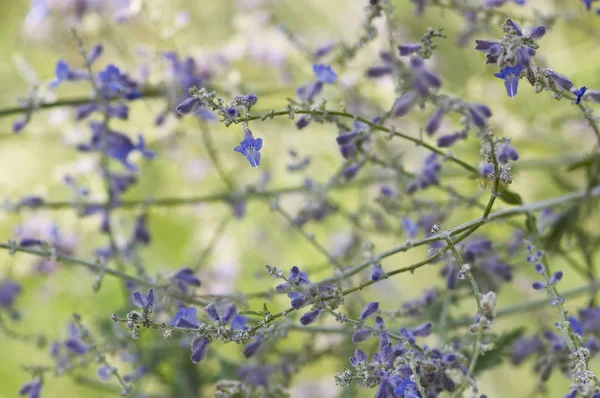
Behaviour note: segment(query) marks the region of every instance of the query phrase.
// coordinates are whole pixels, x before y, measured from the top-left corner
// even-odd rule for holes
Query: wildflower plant
[[[6,348],[0,393],[24,396],[255,397],[321,396],[395,398],[539,396],[599,398],[600,307],[598,293],[600,165],[600,77],[585,71],[597,69],[600,6],[596,1],[477,0],[367,0],[318,4],[270,0],[235,0],[227,7],[189,2],[35,1],[21,13],[23,45],[13,56],[20,83],[3,78],[6,91],[0,117],[7,121],[2,160],[5,172],[0,278],[0,343]],[[35,45],[53,62],[30,66]]]

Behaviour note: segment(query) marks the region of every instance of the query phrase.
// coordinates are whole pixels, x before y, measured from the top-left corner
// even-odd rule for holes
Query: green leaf
[[[526,227],[528,231],[529,232],[535,236],[539,235],[538,234],[537,227],[537,220],[535,215],[533,214],[529,214],[528,212],[526,220]]]
[[[551,250],[560,246],[561,241],[564,236],[573,233],[573,232],[577,226],[579,217],[579,205],[571,205],[571,206],[562,211],[553,221],[550,228],[550,232],[544,237],[544,249]]]
[[[500,192],[499,199],[508,204],[515,205],[520,205],[523,203],[522,199],[520,195],[510,190],[507,189]]]
[[[264,316],[261,312],[250,310],[246,310],[248,311],[242,311],[238,313],[241,315],[250,315],[259,317],[263,317]]]
[[[501,365],[506,355],[505,350],[510,347],[510,345],[524,334],[525,328],[521,327],[522,328],[517,328],[509,332],[501,334],[494,343],[494,348],[480,356],[476,364],[474,372],[476,374],[479,372],[485,371]]]

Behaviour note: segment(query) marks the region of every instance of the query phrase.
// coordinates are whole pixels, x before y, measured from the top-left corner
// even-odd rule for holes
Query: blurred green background
[[[77,28],[87,46],[102,42],[106,51],[95,67],[113,63],[135,75],[145,63],[149,65],[149,84],[162,82],[161,51],[176,51],[182,56],[192,56],[214,74],[212,81],[225,96],[254,91],[260,95],[257,110],[283,109],[295,86],[311,80],[311,63],[275,25],[282,24],[311,49],[341,39],[350,43],[356,39],[367,1],[321,0],[266,1],[253,9],[233,0],[213,1],[148,0],[130,22],[116,23],[104,14],[87,13]],[[417,42],[428,27],[443,28],[448,38],[441,41],[430,66],[443,77],[443,90],[472,102],[484,102],[493,109],[492,125],[497,136],[511,137],[523,160],[516,165],[513,189],[528,203],[565,193],[554,181],[558,176],[579,189],[585,185],[583,174],[564,172],[567,159],[585,155],[594,145],[594,135],[576,108],[567,101],[557,101],[547,93],[537,94],[523,79],[518,96],[511,101],[481,53],[456,46],[456,38],[465,22],[450,10],[429,9],[422,18],[415,18],[411,2],[395,0],[399,43]],[[75,151],[73,146],[88,139],[86,123],[72,123],[72,108],[38,112],[22,134],[11,134],[12,117],[0,119],[0,196],[11,201],[33,193],[54,200],[70,200],[70,193],[61,180],[67,172],[91,190],[93,199],[103,199],[103,188],[89,156]],[[250,201],[246,218],[232,221],[201,269],[202,293],[254,292],[274,287],[274,282],[263,270],[266,263],[288,270],[294,264],[311,271],[311,280],[332,275],[322,255],[263,200]],[[24,290],[17,303],[22,320],[9,325],[23,334],[44,334],[50,339],[63,339],[71,314],[76,311],[100,341],[98,318],[106,322],[113,312],[126,313],[119,280],[105,278],[100,293],[92,293],[93,275],[86,270],[62,264],[56,272],[45,276],[32,272],[36,258],[0,252],[0,276],[11,276],[23,282]],[[159,155],[155,161],[135,160],[140,166],[139,182],[123,199],[199,196],[223,192],[227,189],[210,163],[197,123],[191,119],[171,120],[158,129],[152,122],[165,101],[148,99],[132,104],[130,121],[115,123],[115,128],[132,136],[143,131]],[[306,174],[288,174],[289,148],[313,158],[306,175],[324,183],[341,164],[333,126],[314,124],[299,132],[286,117],[271,121],[251,123],[252,131],[265,141],[260,169],[251,169],[243,157],[232,151],[242,137],[240,126],[209,125],[210,132],[225,172],[241,186],[260,181],[265,170],[269,170],[272,188],[302,185]],[[51,80],[57,58],[79,65],[80,61],[69,28],[75,18],[58,5],[47,19],[31,28],[23,25],[30,3],[22,0],[0,0],[0,93],[0,108],[11,107],[36,84]],[[535,8],[544,14],[558,13],[561,17],[543,39],[535,61],[569,76],[577,85],[600,89],[600,18],[585,12],[579,1],[529,1],[526,7],[504,6],[506,13],[532,18]],[[149,220],[153,243],[139,252],[150,272],[164,272],[195,264],[221,222],[230,217],[231,207],[221,202],[176,208],[150,208]],[[73,210],[0,212],[0,241],[11,239],[20,224],[43,230],[55,222],[64,235],[77,242],[76,257],[92,260],[94,250],[107,242],[97,232],[98,218],[79,219]],[[384,30],[382,36],[366,47],[354,61],[338,72],[340,84],[325,90],[329,107],[336,108],[355,91],[386,109],[395,98],[392,80],[366,80],[361,77],[366,67],[378,64],[378,52],[388,48]],[[49,364],[48,351],[0,334],[0,397],[12,397],[28,377],[21,365]],[[365,300],[378,300],[390,311],[433,284],[443,286],[438,264],[419,269],[414,275],[402,274],[364,291]],[[342,393],[334,384],[334,373],[347,365],[347,359],[331,358],[316,362],[299,373],[291,390],[292,396],[332,396]],[[503,366],[479,378],[479,389],[490,397],[527,396],[535,387],[529,363],[518,368]],[[499,308],[540,297],[529,287],[534,274],[524,259],[515,265],[515,280],[499,292]],[[116,394],[88,388],[66,375],[46,378],[42,397],[108,397]],[[328,249],[351,228],[343,214],[337,214],[320,223],[306,227]],[[329,193],[330,198],[351,212],[366,204],[375,207],[378,185]],[[501,332],[522,324],[532,330],[555,319],[551,307],[499,320],[494,329]],[[489,192],[452,165],[444,165],[443,179],[465,195],[486,198]],[[417,170],[426,152],[403,142],[380,142],[404,158],[407,169]],[[421,248],[386,259],[382,265],[391,269],[423,260],[427,251]],[[478,140],[473,137],[451,151],[476,166],[480,160]],[[120,210],[115,213],[117,241],[126,240],[136,212]],[[397,123],[398,129],[416,137],[430,111],[425,110]],[[566,270],[563,290],[586,283],[557,257],[550,260],[554,269]],[[90,95],[86,85],[67,84],[54,91],[57,99]],[[549,383],[549,397],[563,396],[571,382],[556,373]],[[399,237],[366,233],[378,252],[398,243]],[[510,241],[512,229],[505,225],[493,225],[484,230],[500,241]],[[447,226],[457,225],[480,215],[474,210],[455,210]],[[213,359],[199,364],[201,377],[211,378],[222,371]],[[218,346],[218,354],[237,362],[242,360],[240,346]],[[281,205],[293,214],[303,202],[299,196],[282,197]],[[160,381],[151,377],[142,381],[143,390],[161,393]],[[286,347],[300,347],[309,336],[294,334],[286,338]],[[499,22],[472,38],[499,38]],[[429,200],[448,201],[446,196],[430,190],[420,195]],[[474,304],[466,299],[455,314],[474,313]],[[269,305],[274,312],[286,308],[287,302],[279,298]],[[567,299],[567,308],[573,310],[588,299]],[[189,14],[189,24],[177,28],[183,10]],[[337,340],[326,336],[317,339],[323,347]],[[81,373],[93,378],[97,369],[93,366]],[[359,396],[372,396],[373,390],[362,389]],[[250,308],[259,309],[263,302],[250,302]],[[592,361],[592,370],[600,371],[599,361]],[[368,169],[360,177],[373,175]],[[375,24],[384,27],[381,18]]]

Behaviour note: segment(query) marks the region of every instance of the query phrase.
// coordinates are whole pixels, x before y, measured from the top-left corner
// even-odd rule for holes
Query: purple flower
[[[371,275],[371,280],[373,281],[377,281],[381,279],[385,276],[385,274],[380,264],[376,263],[375,262],[372,266]]]
[[[444,135],[439,137],[437,141],[437,146],[441,148],[450,147],[456,143],[459,140],[464,138],[464,134],[460,132],[455,132],[455,133]]]
[[[394,103],[392,109],[392,113],[394,117],[399,117],[404,116],[409,113],[416,103],[416,98],[415,94],[411,91],[397,98]]]
[[[86,61],[88,65],[90,65],[102,55],[103,51],[103,46],[100,44],[95,44],[89,52]]]
[[[562,271],[558,271],[554,273],[553,274],[550,278],[549,283],[550,284],[556,284],[561,281],[561,280],[563,276],[563,272]]]
[[[575,94],[576,98],[575,104],[579,104],[580,103],[582,98],[587,90],[587,86],[583,86],[579,89],[572,88],[574,89],[570,90]]]
[[[103,381],[108,381],[112,375],[113,373],[113,369],[107,366],[102,366],[98,369],[97,373],[98,377]]]
[[[178,114],[182,115],[186,115],[196,110],[202,105],[200,101],[197,99],[193,97],[189,97],[182,102],[177,105],[176,109],[175,109]]]
[[[187,292],[189,287],[201,287],[201,281],[194,274],[194,270],[188,267],[185,267],[176,272],[171,279],[178,284],[179,290],[185,293]]]
[[[42,198],[38,196],[25,196],[20,199],[18,203],[17,202],[18,207],[28,207],[33,208],[41,206],[44,202],[43,198]]]
[[[191,361],[195,364],[199,363],[204,357],[209,346],[210,340],[205,337],[197,337],[192,343],[192,350]]]
[[[365,73],[365,76],[371,78],[377,78],[389,75],[393,72],[393,68],[391,66],[387,65],[382,65],[378,66],[374,66],[367,69]]]
[[[85,119],[97,110],[98,110],[98,105],[95,103],[91,103],[87,104],[81,105],[75,108],[75,119],[79,121]]]
[[[260,138],[254,138],[250,130],[245,130],[244,137],[239,146],[235,147],[234,151],[238,152],[245,156],[253,168],[255,168],[259,166],[261,158],[260,150],[261,150],[264,141]]]
[[[12,129],[13,133],[18,133],[23,130],[29,121],[29,118],[25,117],[22,117],[15,120],[12,125]]]
[[[322,64],[314,64],[313,67],[313,71],[319,82],[327,84],[331,84],[335,82],[337,75],[330,66]]]
[[[402,221],[402,226],[406,234],[408,239],[411,240],[415,238],[418,232],[418,224],[412,221],[408,218],[403,216]]]
[[[548,74],[549,78],[555,83],[559,85],[561,87],[566,90],[570,90],[573,88],[573,84],[568,78],[553,71],[549,71]]]
[[[20,284],[10,279],[4,279],[0,284],[0,308],[9,308],[13,306],[16,296],[20,293],[22,289]]]
[[[508,96],[512,98],[517,94],[520,73],[522,72],[523,66],[519,64],[511,67],[504,68],[498,73],[493,75],[504,80]]]
[[[139,291],[135,291],[132,295],[132,300],[135,305],[139,307],[145,309],[154,307],[154,300],[155,298],[154,293],[154,289],[150,288],[145,296],[141,293]]]
[[[369,317],[377,312],[379,308],[379,303],[377,302],[371,302],[366,305],[361,313],[360,318],[360,320],[364,321],[365,320]]]
[[[541,290],[545,289],[546,285],[544,282],[537,281],[533,283],[532,286],[535,290]]]
[[[244,347],[243,354],[245,358],[249,358],[254,355],[259,348],[262,344],[263,340],[263,336],[257,336],[255,340]]]
[[[132,171],[137,171],[136,167],[132,164],[128,162],[128,155],[134,151],[140,151],[144,157],[152,160],[155,156],[154,152],[148,151],[145,146],[144,138],[140,133],[138,136],[138,143],[134,145],[130,138],[123,134],[106,129],[106,125],[102,123],[92,122],[90,126],[92,133],[92,137],[90,142],[86,144],[80,144],[76,147],[80,150],[85,152],[94,151],[104,152],[108,156],[119,161],[128,169]]]
[[[19,391],[19,395],[23,396],[26,395],[30,398],[40,398],[40,392],[42,384],[41,378],[38,377],[33,380],[24,384]]]
[[[98,84],[103,96],[108,97],[118,95],[126,99],[131,100],[141,97],[141,95],[138,90],[137,84],[133,81],[125,74],[121,72],[119,68],[112,64],[109,64],[105,70],[98,72],[97,77]]]
[[[242,315],[236,315],[233,319],[230,324],[230,328],[235,331],[242,331],[248,328],[246,325],[247,321],[247,317]]]
[[[59,60],[56,65],[55,69],[55,73],[56,77],[49,85],[50,88],[55,88],[60,84],[65,81],[79,81],[83,80],[88,79],[88,75],[86,72],[78,70],[72,70],[66,62]]]
[[[443,118],[446,113],[445,109],[439,108],[434,111],[434,112],[429,119],[426,125],[425,129],[426,133],[430,136],[434,134],[439,128],[441,124]]]
[[[439,89],[442,84],[440,78],[432,72],[428,71],[425,67],[423,58],[412,58],[410,61],[410,65],[412,73],[412,87],[420,96],[424,97],[428,96],[431,89]]]
[[[300,319],[301,324],[306,326],[307,325],[312,323],[320,316],[323,311],[323,309],[319,308],[316,309],[308,312],[303,315]]]
[[[529,37],[533,39],[538,39],[542,37],[546,34],[547,30],[545,26],[541,25],[542,26],[539,26],[532,28],[529,34]]]
[[[149,245],[151,238],[150,233],[147,226],[147,213],[142,213],[136,217],[136,218],[131,239],[131,243],[136,244]]]
[[[507,164],[510,160],[515,161],[519,159],[519,157],[518,153],[515,148],[508,144],[503,144],[498,148],[497,157],[498,162],[502,163],[503,164]]]
[[[519,25],[510,19],[507,19],[507,20],[503,25],[505,32],[510,32],[510,31],[514,32],[518,36],[523,36],[522,30],[521,29]]]
[[[360,328],[355,330],[352,336],[352,342],[356,344],[357,343],[361,342],[371,337],[372,333],[369,329],[362,329]]]
[[[410,44],[400,45],[397,47],[401,56],[404,56],[412,54],[420,50],[422,44],[418,43],[412,43],[414,44]]]
[[[350,357],[350,362],[353,367],[355,367],[361,362],[365,363],[368,359],[367,355],[366,355],[362,349],[357,349],[352,357]]]
[[[187,329],[195,329],[199,328],[199,324],[196,320],[197,310],[195,307],[188,307],[190,308],[181,307],[173,318],[170,322],[170,325],[178,328]]]

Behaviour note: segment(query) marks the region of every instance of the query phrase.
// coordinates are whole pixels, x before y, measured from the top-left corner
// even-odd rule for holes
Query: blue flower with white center
[[[508,96],[512,98],[517,94],[520,73],[522,72],[523,68],[520,64],[510,67],[503,68],[499,73],[495,73],[494,76],[504,80]]]
[[[587,86],[583,86],[579,89],[575,89],[575,88],[571,90],[576,97],[575,105],[580,103],[583,96],[587,90]]]
[[[330,66],[322,64],[313,65],[313,71],[316,76],[318,81],[327,84],[331,84],[335,82],[337,75]]]
[[[262,138],[254,138],[250,130],[245,130],[244,137],[239,146],[235,147],[233,150],[240,153],[246,157],[252,167],[255,168],[259,166],[261,158],[260,150],[261,150],[263,143]]]

